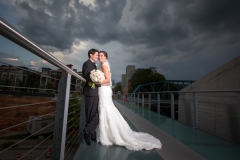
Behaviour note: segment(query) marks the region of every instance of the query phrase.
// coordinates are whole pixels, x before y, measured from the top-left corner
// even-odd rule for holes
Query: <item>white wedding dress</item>
[[[116,145],[123,146],[130,150],[140,150],[144,149],[146,150],[150,150],[154,148],[161,148],[162,146],[161,141],[152,136],[146,133],[138,132],[133,131],[115,106],[112,100],[112,94],[111,83],[107,86],[103,86],[103,85],[98,89],[99,95],[99,125],[96,130],[97,136],[97,142],[99,142],[103,145],[105,146],[112,145]],[[102,65],[106,65],[108,67],[110,74],[110,66],[108,62],[107,61]]]

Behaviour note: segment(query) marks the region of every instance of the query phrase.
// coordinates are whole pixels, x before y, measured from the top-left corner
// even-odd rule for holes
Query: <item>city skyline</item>
[[[240,55],[240,43],[239,38],[240,30],[238,18],[239,12],[240,2],[223,0],[219,2],[214,2],[205,0],[183,1],[180,2],[176,0],[171,1],[155,0],[148,2],[142,0],[104,1],[97,0],[63,1],[48,1],[4,0],[0,2],[0,17],[10,24],[37,44],[57,58],[65,64],[72,64],[77,70],[81,70],[82,64],[88,59],[87,52],[89,49],[94,48],[107,51],[111,65],[112,79],[116,82],[120,82],[126,66],[133,65],[137,68],[148,68],[152,66],[156,67],[157,72],[162,74],[169,80],[197,80]],[[27,67],[38,70],[42,67],[54,67],[40,58],[29,54],[15,45],[9,45],[11,42],[6,41],[4,37],[0,36],[1,51],[0,52],[0,61]]]
[[[14,66],[3,64],[5,65],[0,65],[0,84],[3,90],[11,91],[15,91],[22,87],[27,90],[31,90],[33,87],[36,92],[36,88],[38,88],[40,93],[41,92],[46,92],[45,88],[46,89],[53,89],[53,93],[54,92],[58,89],[58,84],[60,80],[66,76],[66,72],[60,69],[52,69],[48,67],[42,67],[41,71],[38,71],[30,69],[26,67],[20,66]],[[80,92],[82,89],[82,81],[72,76],[71,79],[71,88],[70,86],[71,91],[76,91]],[[77,71],[76,69],[72,69],[71,66],[73,65],[69,64],[65,66],[67,66],[79,75],[82,76],[82,71]]]

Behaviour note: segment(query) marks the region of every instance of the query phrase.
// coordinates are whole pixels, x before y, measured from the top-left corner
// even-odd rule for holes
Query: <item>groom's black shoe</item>
[[[95,142],[97,142],[97,139],[96,138],[92,138],[91,136],[91,140]]]
[[[87,144],[87,145],[91,145],[91,134],[89,133],[87,129],[83,129],[84,137],[84,139]]]

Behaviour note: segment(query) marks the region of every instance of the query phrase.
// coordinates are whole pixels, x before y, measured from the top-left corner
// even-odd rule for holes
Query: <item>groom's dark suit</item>
[[[94,139],[96,138],[96,131],[95,133],[96,127],[97,127],[99,122],[98,107],[98,103],[99,99],[98,94],[98,84],[94,89],[89,86],[88,83],[91,82],[90,76],[90,72],[95,69],[97,69],[95,63],[89,59],[83,64],[82,68],[82,72],[83,78],[87,79],[83,89],[83,92],[85,100],[85,108],[86,122],[85,129],[89,132],[91,133],[91,138]]]

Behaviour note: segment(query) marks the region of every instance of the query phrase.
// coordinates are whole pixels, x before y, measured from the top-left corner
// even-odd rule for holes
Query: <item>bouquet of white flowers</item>
[[[95,70],[95,69],[90,72],[90,77],[92,81],[93,82],[90,82],[88,83],[90,87],[94,89],[95,88],[95,84],[96,82],[100,82],[104,80],[105,80],[104,73],[102,71],[98,70]]]

